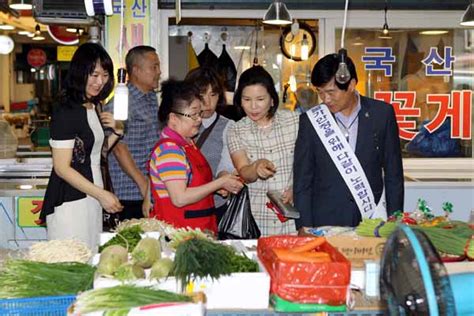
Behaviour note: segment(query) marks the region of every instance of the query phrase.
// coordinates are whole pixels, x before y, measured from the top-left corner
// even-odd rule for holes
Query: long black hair
[[[114,86],[114,70],[113,63],[109,55],[101,45],[93,43],[87,43],[80,45],[74,54],[65,80],[62,98],[73,102],[81,104],[85,102],[91,102],[96,104],[104,100],[111,92]],[[86,95],[86,89],[88,78],[95,70],[97,63],[100,63],[101,67],[109,73],[109,78],[105,85],[98,95],[88,99]]]
[[[187,81],[180,81],[171,79],[166,81],[161,84],[161,101],[158,112],[158,117],[160,122],[166,124],[169,118],[169,114],[175,112],[183,112],[186,108],[190,107],[191,103],[196,99],[201,100],[200,92],[197,86]]]

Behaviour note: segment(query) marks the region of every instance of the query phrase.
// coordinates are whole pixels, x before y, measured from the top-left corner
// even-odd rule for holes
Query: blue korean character
[[[392,63],[396,62],[396,57],[394,56],[392,51],[392,47],[365,47],[365,55],[363,55],[361,59],[364,63],[365,70],[383,70],[385,75],[385,76],[392,77]]]
[[[131,9],[132,9],[132,14],[134,18],[144,18],[146,15],[146,8],[147,10],[146,0],[134,0],[134,3]]]
[[[119,0],[113,0],[112,4],[113,8],[113,14],[121,14],[121,1]],[[124,9],[125,7],[125,2],[123,7]]]
[[[454,63],[456,58],[452,54],[452,47],[446,46],[444,49],[444,54],[445,60],[439,55],[437,47],[430,47],[430,51],[428,55],[422,62],[426,67],[425,72],[426,76],[452,76],[452,63]],[[444,65],[442,69],[434,69],[433,63],[440,65]]]

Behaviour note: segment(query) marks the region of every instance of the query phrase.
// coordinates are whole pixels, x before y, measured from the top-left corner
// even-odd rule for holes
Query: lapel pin
[[[368,118],[369,118],[369,113],[367,112],[365,112],[365,117]]]

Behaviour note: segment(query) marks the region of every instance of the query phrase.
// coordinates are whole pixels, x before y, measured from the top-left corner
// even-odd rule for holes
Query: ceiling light
[[[33,32],[37,35],[40,35],[41,33],[40,25],[38,24],[36,24],[35,28],[35,32]]]
[[[7,24],[0,24],[0,30],[14,30],[15,28],[14,26]]]
[[[30,32],[25,30],[18,31],[18,34],[21,35],[26,35],[30,34]]]
[[[301,44],[301,60],[307,60],[309,57],[309,45],[308,41],[307,36],[306,34],[303,34],[303,38]]]
[[[439,35],[446,34],[450,31],[444,30],[426,30],[428,31],[423,31],[419,32],[419,34],[424,35]]]
[[[382,33],[385,35],[387,35],[389,33],[389,29],[387,19],[388,5],[387,0],[385,0],[384,15],[384,24],[382,29]]]
[[[40,35],[35,35],[32,39],[32,40],[37,41],[45,40],[45,37]]]
[[[460,25],[465,26],[474,26],[474,5],[471,0],[471,4],[469,5],[468,6],[461,20]]]
[[[115,88],[114,95],[114,120],[127,120],[128,116],[128,103],[129,95],[128,97],[129,92],[125,82],[126,72],[125,68],[119,68],[117,76],[118,82]]]
[[[13,51],[14,47],[14,41],[8,36],[4,35],[0,35],[0,54],[4,55],[8,55],[9,54]]]
[[[263,23],[267,24],[276,25],[288,25],[292,23],[292,19],[288,10],[285,4],[279,0],[274,0],[274,2],[270,5],[265,14],[263,21]]]
[[[381,35],[377,37],[380,39],[391,39],[394,37],[387,35]]]
[[[30,33],[27,34],[27,37],[32,38],[36,35],[35,34],[30,32]]]
[[[11,9],[18,10],[32,10],[32,4],[27,2],[26,0],[12,0],[9,6]]]
[[[72,33],[76,33],[78,29],[77,28],[69,27],[65,29],[67,30],[65,31]]]

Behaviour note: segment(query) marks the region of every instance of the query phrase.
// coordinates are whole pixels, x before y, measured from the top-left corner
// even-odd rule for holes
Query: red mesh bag
[[[259,237],[257,249],[259,259],[264,265],[271,277],[271,293],[277,295],[283,299],[299,303],[311,303],[333,305],[342,305],[346,303],[347,294],[349,290],[351,267],[349,260],[327,242],[325,242],[314,250],[327,252],[331,258],[331,262],[319,263],[297,262],[285,262],[279,259],[272,249],[275,248],[285,248],[290,249],[296,246],[300,246],[312,240],[314,237],[281,236]]]

